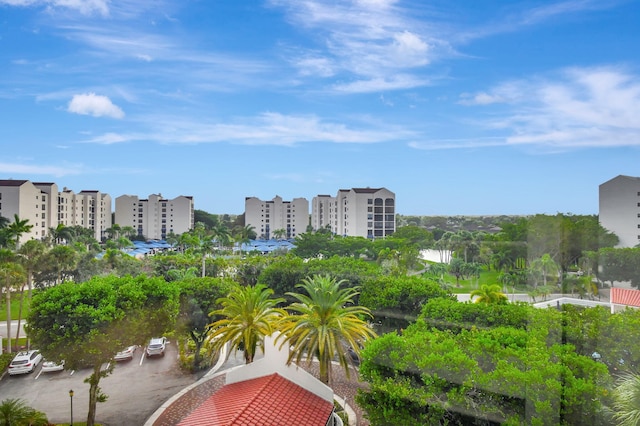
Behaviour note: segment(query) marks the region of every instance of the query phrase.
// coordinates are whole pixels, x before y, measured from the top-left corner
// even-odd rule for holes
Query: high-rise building
[[[146,200],[134,195],[123,195],[116,198],[115,203],[115,223],[122,227],[128,226],[136,230],[137,234],[147,239],[164,239],[171,233],[178,235],[193,229],[194,225],[194,207],[193,196],[181,196],[171,199],[163,198],[161,194],[151,194]]]
[[[285,201],[279,196],[275,196],[271,201],[264,201],[254,197],[245,197],[245,225],[252,226],[260,239],[283,238],[289,239],[294,238],[299,234],[306,232],[309,222],[309,203],[307,199],[303,198],[295,198],[291,201]]]
[[[373,239],[386,237],[393,234],[396,228],[395,221],[396,210],[395,201],[395,194],[385,188],[354,188],[339,190],[335,198],[332,220],[332,230],[334,234],[346,236],[359,236]]]
[[[633,177],[620,175],[599,186],[599,221],[602,227],[618,236],[619,240],[617,247],[622,248],[629,248],[638,246],[640,243],[640,177]]]
[[[12,222],[16,214],[20,220],[28,220],[28,224],[33,226],[30,232],[22,235],[20,243],[24,242],[30,239],[42,239],[46,237],[50,228],[55,228],[60,224],[67,226],[79,226],[93,231],[95,239],[100,241],[104,235],[105,230],[112,226],[112,203],[110,195],[93,190],[89,191],[85,190],[77,194],[65,188],[62,192],[58,192],[58,187],[55,183],[45,182],[33,182],[26,180],[13,180],[0,180],[0,215]]]

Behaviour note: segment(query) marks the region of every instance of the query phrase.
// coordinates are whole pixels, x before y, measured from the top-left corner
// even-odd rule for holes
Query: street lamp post
[[[73,390],[69,390],[70,402],[70,425],[72,426],[73,424],[73,400],[74,392]]]

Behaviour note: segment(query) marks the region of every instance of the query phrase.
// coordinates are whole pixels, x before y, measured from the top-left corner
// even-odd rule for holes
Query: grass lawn
[[[457,283],[455,276],[446,274],[444,278],[445,282],[451,285],[451,291],[455,294],[467,294],[485,284],[500,284],[498,278],[499,272],[495,271],[487,271],[483,270],[480,274],[479,278],[474,277],[465,279],[461,279]]]
[[[11,316],[12,320],[17,320],[19,316],[20,302],[20,293],[14,292],[11,296]],[[3,294],[0,303],[0,321],[6,321],[6,300]],[[22,318],[24,319],[28,312],[29,302],[27,293],[25,290],[22,312]]]

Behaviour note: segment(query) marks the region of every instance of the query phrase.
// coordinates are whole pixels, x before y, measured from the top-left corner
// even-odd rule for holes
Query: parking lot
[[[117,363],[112,374],[101,380],[100,385],[102,392],[108,396],[107,402],[97,404],[96,422],[108,426],[129,426],[142,425],[149,416],[170,397],[185,387],[197,381],[200,376],[184,373],[179,369],[177,361],[178,352],[175,343],[171,342],[166,346],[165,356],[145,358],[143,346],[137,349],[132,360]],[[69,422],[71,418],[71,400],[68,390],[73,390],[73,421],[85,421],[88,413],[89,385],[83,381],[91,374],[90,368],[73,372],[66,370],[55,372],[41,373],[42,362],[33,373],[13,376],[5,374],[0,383],[0,400],[11,398],[21,398],[30,406],[46,414],[50,422],[55,423]]]

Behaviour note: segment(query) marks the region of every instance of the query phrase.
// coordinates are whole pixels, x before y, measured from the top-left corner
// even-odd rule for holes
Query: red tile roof
[[[275,373],[270,375],[225,385],[179,423],[179,426],[251,426],[288,425],[325,426],[333,411],[333,404]]]
[[[636,290],[619,288],[611,288],[610,297],[611,303],[637,307],[640,307],[640,290]]]

